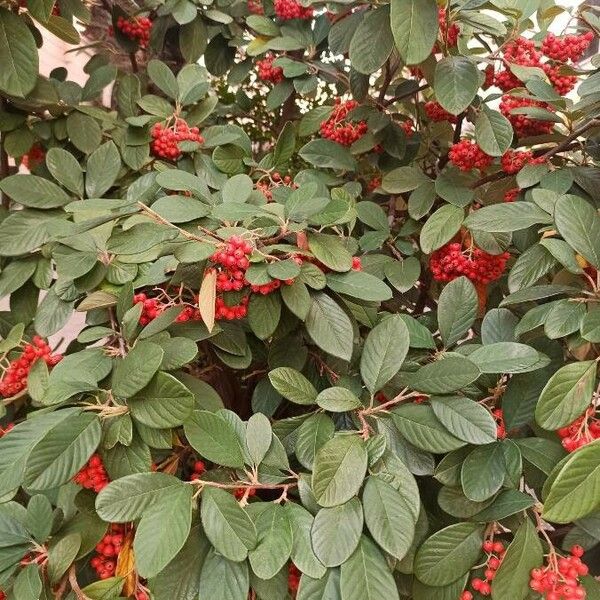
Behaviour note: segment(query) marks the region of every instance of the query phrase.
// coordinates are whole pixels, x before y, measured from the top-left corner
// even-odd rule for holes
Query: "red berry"
[[[359,121],[355,122],[348,119],[348,114],[359,105],[355,100],[349,100],[342,103],[341,98],[336,98],[334,107],[328,119],[320,124],[320,132],[322,137],[332,140],[343,146],[351,146],[367,132],[368,127],[366,121]]]

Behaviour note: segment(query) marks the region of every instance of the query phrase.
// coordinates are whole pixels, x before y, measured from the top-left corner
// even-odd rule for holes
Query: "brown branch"
[[[2,180],[8,176],[9,172],[8,155],[6,151],[4,145],[6,136],[3,132],[0,136],[0,180]],[[10,199],[8,195],[3,192],[0,192],[1,203],[4,208],[8,209],[10,205]],[[4,100],[0,98],[0,110],[4,109]]]
[[[134,52],[133,52],[129,54],[129,57],[132,68],[133,73],[138,73],[139,69],[136,56]]]
[[[388,89],[391,82],[392,76],[390,65],[390,58],[387,59],[384,65],[384,80],[379,94],[378,101],[379,104],[383,104]]]
[[[573,148],[572,142],[592,128],[600,126],[600,119],[593,119],[574,131],[561,142],[554,147],[538,156],[547,160],[559,153]],[[471,189],[475,189],[483,185],[512,176],[504,171],[500,171],[484,177],[476,181],[471,185]]]
[[[385,108],[396,102],[408,97],[415,95],[428,88],[430,84],[423,84],[416,89],[406,93],[400,94],[382,103]]]

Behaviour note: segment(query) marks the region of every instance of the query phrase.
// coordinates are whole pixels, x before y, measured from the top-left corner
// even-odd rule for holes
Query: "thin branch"
[[[8,155],[4,147],[6,134],[2,133],[0,136],[0,180],[2,180],[9,175],[9,170]],[[8,209],[10,205],[10,199],[8,195],[4,192],[0,192],[1,203],[2,207]],[[0,97],[0,110],[4,109],[4,101]]]
[[[386,107],[392,104],[405,98],[413,96],[428,88],[430,84],[423,84],[416,89],[406,93],[400,94],[382,103]]]

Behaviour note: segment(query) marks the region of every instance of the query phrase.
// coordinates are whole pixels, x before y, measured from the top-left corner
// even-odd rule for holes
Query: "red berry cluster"
[[[97,554],[91,559],[90,563],[92,567],[96,572],[100,579],[104,580],[114,576],[116,571],[117,559],[123,545],[125,537],[125,525],[113,523],[109,526],[109,531],[95,547]]]
[[[459,27],[456,23],[452,23],[448,26],[446,15],[446,8],[440,8],[438,12],[438,17],[439,27],[442,39],[447,45],[452,47],[457,45],[458,38],[460,31]]]
[[[500,278],[505,269],[506,263],[510,256],[508,252],[498,255],[491,255],[480,249],[472,246],[463,250],[461,244],[457,242],[451,242],[433,252],[431,256],[429,265],[434,278],[439,281],[448,282],[464,275],[475,283],[487,284]]]
[[[270,202],[273,198],[273,189],[278,187],[285,186],[294,189],[298,187],[292,180],[291,176],[287,175],[283,176],[278,172],[274,172],[269,179],[264,179],[260,180],[256,183],[256,187],[265,197]]]
[[[152,20],[147,17],[136,17],[126,18],[120,15],[117,20],[117,27],[125,36],[134,41],[137,41],[140,47],[145,48],[149,43],[152,26]]]
[[[503,411],[501,408],[497,408],[492,411],[492,415],[496,421],[497,429],[497,439],[505,439],[507,434],[504,420]]]
[[[514,202],[517,198],[519,195],[521,191],[521,189],[517,187],[518,188],[512,188],[508,190],[504,193],[504,201],[507,202]]]
[[[491,593],[491,581],[495,578],[496,572],[504,558],[505,552],[504,544],[498,541],[494,542],[492,539],[488,539],[483,542],[482,548],[487,555],[486,560],[486,567],[484,573],[484,579],[480,578],[474,578],[470,583],[473,590],[484,596],[489,596]],[[473,594],[469,591],[464,591],[459,600],[473,600]]]
[[[381,186],[382,182],[382,178],[379,176],[373,176],[367,184],[367,190],[368,192],[372,192]]]
[[[144,326],[157,317],[163,312],[163,307],[157,298],[148,298],[145,293],[139,293],[134,295],[133,304],[142,304],[142,312],[139,319],[140,324]]]
[[[526,107],[536,107],[551,110],[548,104],[544,102],[526,98],[522,98],[510,95],[503,95],[500,104],[500,111],[511,123],[518,137],[531,136],[549,134],[555,125],[550,121],[546,121],[538,120],[524,114],[516,114],[512,112],[513,110]]]
[[[234,496],[238,501],[244,498],[248,499],[246,498],[252,497],[256,495],[256,488],[251,488],[242,487],[234,489]]]
[[[368,127],[366,121],[359,121],[355,123],[347,120],[348,113],[357,107],[358,103],[354,100],[350,100],[342,102],[340,98],[336,98],[334,107],[331,114],[327,120],[321,123],[320,130],[322,137],[329,139],[343,146],[350,146],[362,137],[367,131]]]
[[[482,171],[488,168],[493,161],[493,157],[490,156],[483,151],[476,142],[467,139],[464,139],[452,145],[449,152],[449,160],[462,171],[469,171],[476,168]]]
[[[4,591],[0,590],[0,600],[6,600],[6,595]]]
[[[216,290],[221,294],[216,297],[215,318],[228,320],[243,319],[247,314],[248,296],[243,296],[237,305],[230,305],[226,303],[222,295],[225,292],[238,292],[248,285],[245,276],[246,271],[250,265],[249,257],[254,249],[253,245],[239,236],[232,236],[223,247],[216,251],[211,258],[212,262],[216,265],[220,265],[217,277]]]
[[[543,69],[557,93],[564,96],[574,89],[577,83],[577,77],[574,75],[564,75],[560,73],[561,65],[551,65],[548,63],[544,63]]]
[[[254,249],[253,245],[239,236],[232,236],[223,247],[219,249],[212,255],[211,260],[214,264],[222,267],[217,276],[217,292],[241,291],[245,284],[245,273],[250,265],[249,258]]]
[[[414,134],[416,130],[414,122],[412,119],[405,119],[400,125],[405,134],[407,138],[411,138]],[[378,143],[373,149],[373,151],[379,154],[383,152],[384,148]]]
[[[441,122],[445,121],[455,124],[457,121],[457,116],[453,115],[447,111],[436,101],[429,101],[425,103],[424,108],[426,114],[429,120],[435,122]]]
[[[581,35],[567,35],[561,38],[556,37],[553,33],[548,33],[542,43],[542,50],[543,54],[552,59],[562,62],[572,61],[576,63],[587,49],[594,38],[593,32],[589,31]]]
[[[570,453],[593,441],[600,438],[600,416],[596,411],[596,407],[590,406],[583,415],[567,426],[558,430],[558,434],[561,438],[563,447]]]
[[[495,77],[495,85],[504,91],[509,91],[518,87],[523,87],[523,83],[510,71],[509,64],[515,64],[530,67],[540,67],[541,53],[536,50],[535,43],[531,40],[521,37],[505,45],[503,52],[503,58],[506,68],[498,72]]]
[[[532,151],[524,151],[508,150],[501,158],[501,165],[504,172],[508,174],[517,174],[526,164],[543,164],[546,160],[542,157],[535,158]]]
[[[260,15],[264,15],[264,8],[261,0],[247,0],[248,11],[252,14]]]
[[[8,433],[14,428],[15,424],[14,423],[10,423],[5,427],[4,428],[0,426],[0,438],[7,434]]]
[[[242,297],[238,304],[228,306],[222,296],[217,296],[215,306],[215,318],[219,320],[223,319],[228,320],[237,320],[245,318],[247,314],[247,308],[249,300],[248,296]]]
[[[34,144],[30,149],[27,154],[23,155],[21,159],[21,164],[29,170],[33,168],[44,161],[46,153],[42,146],[38,144]]]
[[[530,574],[531,579],[529,585],[532,590],[541,594],[547,600],[584,600],[587,594],[585,588],[579,583],[579,578],[588,574],[589,568],[581,561],[584,551],[580,545],[572,546],[569,557],[557,557],[555,553],[551,553],[548,558],[548,563],[545,567],[533,569]]]
[[[93,454],[85,465],[75,476],[73,481],[84,488],[92,490],[97,493],[98,493],[109,484],[109,479],[101,458],[98,454]]]
[[[288,569],[288,590],[293,599],[295,598],[299,587],[300,579],[302,574],[298,568],[292,563],[290,563]]]
[[[5,369],[0,380],[0,396],[6,397],[10,397],[15,395],[27,388],[27,376],[33,364],[40,358],[50,366],[56,365],[63,357],[61,354],[52,354],[50,347],[44,339],[37,335],[32,338],[32,342],[22,346],[22,351],[19,357],[11,361]]]
[[[273,66],[273,63],[276,57],[273,54],[269,53],[262,60],[258,60],[256,64],[258,77],[263,81],[277,84],[284,80],[283,68],[277,66]]]
[[[274,9],[277,17],[282,20],[301,19],[310,20],[313,16],[313,7],[304,7],[295,0],[274,0]]]
[[[495,77],[495,69],[493,64],[491,64],[486,67],[484,71],[485,79],[482,88],[486,90],[491,87],[494,83]]]
[[[193,469],[189,477],[190,481],[191,480],[199,479],[206,471],[206,464],[202,461],[198,460],[193,463]]]
[[[189,141],[201,144],[204,140],[197,127],[190,127],[184,119],[176,118],[173,126],[158,122],[151,129],[151,135],[153,139],[151,146],[152,152],[156,157],[174,160],[178,159],[182,154],[178,144],[183,141]]]

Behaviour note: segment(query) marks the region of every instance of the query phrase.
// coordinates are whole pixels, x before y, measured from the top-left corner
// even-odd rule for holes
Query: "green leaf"
[[[418,280],[421,272],[421,266],[419,260],[414,257],[409,257],[404,260],[389,262],[384,266],[385,276],[396,289],[402,293],[406,292],[412,288]]]
[[[263,413],[256,413],[248,420],[246,434],[246,442],[250,456],[254,462],[255,465],[259,465],[265,457],[272,443],[272,431],[269,419]]]
[[[530,591],[529,584],[531,570],[542,564],[543,560],[543,551],[538,534],[530,519],[526,518],[517,531],[513,540],[509,546],[492,583],[492,600],[502,600],[509,598],[516,600],[524,600],[529,597]]]
[[[288,561],[292,550],[292,529],[286,511],[282,505],[270,502],[259,515],[255,522],[258,539],[258,544],[249,553],[249,561],[253,572],[262,579],[271,579],[283,568]]]
[[[426,451],[440,454],[452,451],[465,445],[465,442],[449,433],[435,415],[431,406],[416,404],[405,404],[393,410],[392,415],[395,425],[404,438],[416,447]]]
[[[64,192],[60,187],[48,180],[35,175],[25,174],[18,174],[5,177],[0,183],[0,189],[15,201],[24,206],[35,208],[53,208],[63,206],[71,201],[71,197]]]
[[[192,393],[180,382],[170,374],[159,372],[152,379],[149,384],[140,391],[133,397],[129,399],[128,403],[132,417],[149,427],[160,429],[179,426],[185,422],[192,412],[194,405],[194,398]]]
[[[147,71],[150,78],[155,85],[164,93],[172,99],[176,99],[179,94],[179,89],[177,80],[169,67],[164,63],[159,60],[151,60],[147,66]]]
[[[392,293],[389,287],[379,279],[373,275],[362,271],[354,271],[352,270],[345,273],[331,273],[327,275],[327,286],[332,290],[338,293],[350,296],[364,301],[381,302],[392,298]]]
[[[446,204],[434,212],[426,222],[421,231],[420,238],[421,249],[425,254],[429,254],[442,246],[452,239],[460,229],[464,219],[464,209],[450,204]]]
[[[443,108],[452,114],[457,115],[465,110],[474,99],[479,88],[479,72],[475,62],[470,58],[463,56],[450,56],[444,58],[437,63],[435,71],[434,90],[436,98]]]
[[[269,373],[269,379],[274,388],[285,398],[297,404],[306,405],[316,404],[317,391],[309,380],[299,372],[294,369],[287,367],[280,367],[273,370]]]
[[[368,12],[362,20],[356,30],[349,47],[349,57],[353,68],[360,73],[367,74],[373,73],[383,66],[394,48],[394,40],[390,26],[390,7],[386,5]],[[379,41],[376,45],[372,43],[375,38]]]
[[[119,174],[121,163],[119,152],[114,142],[109,141],[97,148],[88,158],[86,168],[86,192],[88,197],[93,198],[99,198],[114,184]]]
[[[513,137],[513,131],[512,126],[509,120],[499,112],[491,109],[484,105],[475,122],[475,137],[478,144],[483,151],[490,156],[498,157],[503,155],[510,147]]]
[[[527,345],[514,342],[498,342],[482,346],[469,354],[469,358],[479,369],[483,373],[520,373],[534,370],[540,367],[540,354],[533,348]]]
[[[164,354],[162,348],[156,344],[149,342],[139,341],[125,357],[115,361],[112,383],[112,388],[113,392],[117,397],[124,398],[129,398],[133,396],[148,384],[160,367]]]
[[[367,478],[362,498],[365,509],[365,521],[370,534],[380,547],[398,560],[402,560],[409,550],[414,538],[416,519],[413,508],[409,506],[407,499],[399,492],[380,477],[372,476]]]
[[[596,268],[600,268],[600,216],[595,208],[582,198],[571,195],[565,195],[558,199],[555,206],[554,219],[557,229],[561,235],[570,246]]]
[[[102,131],[97,121],[92,117],[76,110],[69,114],[67,118],[67,133],[74,146],[86,154],[90,154],[100,145],[102,138]]]
[[[297,431],[295,450],[296,455],[301,464],[311,470],[316,452],[329,440],[333,438],[335,427],[333,420],[327,415],[320,413],[311,416],[303,422]]]
[[[286,502],[285,507],[292,529],[292,534],[293,542],[291,556],[292,562],[297,566],[299,570],[308,575],[317,578],[323,577],[326,572],[325,568],[317,558],[313,550],[311,538],[310,534],[314,520],[312,515],[308,511],[298,504],[291,502]]]
[[[403,61],[408,65],[418,64],[424,61],[431,52],[437,38],[438,28],[438,8],[435,0],[394,0],[391,4],[391,27],[396,45]]]
[[[306,575],[301,578],[297,596],[297,600],[341,600],[341,593],[339,587],[339,569],[329,569],[326,574],[319,579],[314,579]]]
[[[367,337],[361,357],[360,372],[367,389],[373,394],[382,389],[399,370],[408,352],[410,339],[407,326],[399,316],[396,315],[386,319],[372,330]]]
[[[79,163],[75,157],[69,152],[60,148],[51,148],[46,155],[46,164],[53,177],[62,185],[72,192],[79,196],[83,196],[84,187],[83,172]]]
[[[560,368],[550,379],[542,391],[535,412],[535,416],[537,423],[546,429],[555,430],[572,423],[578,416],[582,414],[591,401],[594,392],[597,368],[596,361],[584,361],[568,364]]]
[[[314,233],[308,235],[308,242],[309,248],[315,258],[326,266],[335,271],[349,271],[352,265],[352,255],[348,251],[340,238],[330,235]]]
[[[338,435],[324,444],[316,454],[312,479],[312,488],[316,500],[322,507],[332,507],[345,503],[357,493],[361,486],[367,469],[368,456],[362,441],[357,435]]]
[[[69,481],[83,466],[99,445],[101,434],[101,428],[97,416],[89,413],[83,413],[71,417],[59,427],[52,429],[35,447],[29,457],[25,474],[25,484],[32,489],[41,490],[55,488]]]
[[[481,554],[481,546],[483,539],[483,526],[477,524],[464,522],[451,525],[435,533],[422,544],[417,553],[414,565],[414,571],[417,578],[422,582],[431,586],[443,586],[451,583],[469,571],[476,563]]]
[[[87,586],[82,588],[82,592],[91,600],[113,600],[119,594],[123,587],[124,579],[123,577],[109,577],[111,578],[96,581]]]
[[[374,543],[365,536],[362,536],[359,545],[351,557],[341,566],[340,577],[340,587],[344,600],[399,600],[399,593],[393,576],[383,555]]]
[[[250,298],[248,309],[248,322],[254,334],[261,340],[265,340],[272,336],[278,326],[281,316],[281,302],[278,294],[270,294],[266,295],[254,294]]]
[[[513,203],[503,203],[486,206],[471,213],[465,220],[464,225],[472,230],[479,230],[492,233],[509,232],[516,231],[530,227],[537,224],[547,224],[551,223],[551,217],[534,203],[521,201]]]
[[[330,140],[324,139],[316,139],[304,145],[298,152],[299,156],[311,164],[320,168],[329,168],[347,171],[353,171],[356,167],[356,163],[349,150],[342,146]]]
[[[305,323],[306,330],[313,341],[317,346],[327,353],[347,361],[351,359],[353,350],[354,334],[351,320],[335,301],[324,293],[315,293],[312,297],[312,302]]]
[[[310,534],[313,549],[318,560],[326,567],[333,567],[338,566],[345,562],[355,550],[359,542],[363,527],[363,511],[361,503],[357,498],[353,498],[343,504],[329,508],[322,508],[315,517]]]
[[[116,522],[120,523],[139,519],[143,514],[157,505],[163,503],[167,504],[192,487],[173,476],[158,472],[132,474],[111,482],[97,495],[95,506],[99,517],[108,522]]]
[[[544,503],[543,518],[549,521],[557,523],[569,523],[591,514],[600,508],[600,440],[596,440],[575,452],[562,464],[560,470],[551,483],[550,489]]]
[[[137,526],[133,546],[136,568],[140,576],[145,578],[154,577],[164,569],[175,557],[182,548],[190,533],[192,514],[192,496],[194,491],[191,486],[186,486],[179,489],[177,494],[159,501],[146,512]]]
[[[447,284],[440,294],[438,306],[438,323],[442,339],[446,347],[458,342],[470,329],[477,315],[479,305],[476,288],[467,277],[460,277]]]
[[[310,295],[306,286],[303,282],[297,279],[290,285],[286,285],[281,288],[280,289],[281,296],[287,308],[296,316],[303,321],[305,320],[311,305],[311,300]]]
[[[319,393],[316,399],[316,403],[325,410],[332,412],[343,412],[353,410],[363,406],[359,398],[351,391],[343,387],[336,386],[336,387],[327,388]]]
[[[493,503],[472,517],[473,520],[486,523],[500,520],[530,508],[534,505],[535,501],[533,497],[529,495],[514,489],[503,490],[494,500]]]
[[[502,443],[493,443],[475,448],[466,458],[461,469],[461,481],[463,490],[467,498],[475,502],[482,502],[493,496],[501,487],[504,481],[505,473],[505,463]]]
[[[386,192],[396,194],[403,193],[414,190],[418,187],[431,181],[419,168],[410,166],[404,166],[393,169],[384,175],[381,186]]]
[[[81,543],[81,536],[76,533],[65,536],[49,547],[48,554],[47,570],[49,581],[53,584],[57,583],[73,562],[78,554]]]
[[[237,468],[244,467],[244,459],[240,442],[236,430],[230,422],[218,414],[204,410],[194,412],[192,417],[185,422],[184,427],[185,434],[192,447],[203,457],[219,465]]]
[[[216,550],[226,558],[235,562],[244,561],[248,555],[248,551],[254,549],[257,543],[257,534],[254,524],[246,512],[238,503],[232,494],[220,489],[206,487],[202,494],[201,511],[202,521],[206,535]]]
[[[450,354],[441,359],[422,367],[410,377],[410,385],[416,390],[431,394],[443,394],[455,391],[465,387],[472,383],[480,376],[480,372],[476,365],[468,359],[456,354]]]
[[[23,97],[33,89],[37,81],[39,66],[38,53],[34,37],[23,18],[5,8],[0,8],[0,54],[3,58],[3,67],[0,72],[0,89],[7,94],[19,97]]]
[[[433,411],[435,415],[448,431],[458,438],[468,443],[477,445],[488,444],[496,440],[496,423],[490,412],[477,402],[461,396],[453,396],[451,397],[432,397],[430,400]]]
[[[16,578],[12,590],[15,598],[21,598],[24,600],[37,600],[40,596],[42,592],[42,582],[38,570],[38,566],[34,564],[30,564],[21,571]]]
[[[209,598],[212,600],[247,600],[249,588],[249,576],[247,563],[238,563],[230,561],[220,555],[214,551],[210,551],[204,563],[200,579],[199,594],[198,598]]]

